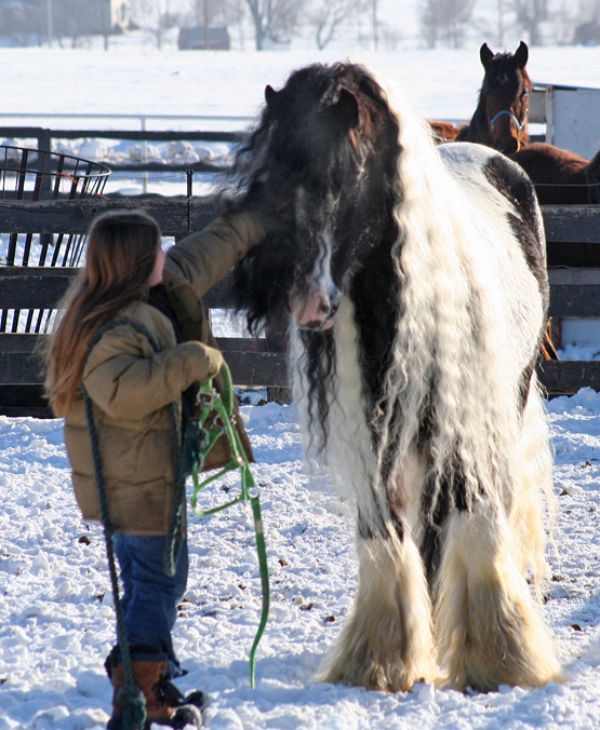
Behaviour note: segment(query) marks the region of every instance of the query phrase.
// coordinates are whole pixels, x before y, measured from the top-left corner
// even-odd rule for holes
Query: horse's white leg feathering
[[[506,522],[491,505],[479,502],[472,513],[452,513],[447,523],[442,560],[436,579],[434,621],[440,664],[448,686],[462,691],[471,686],[483,691],[496,689],[503,684],[537,687],[561,679],[561,671],[549,632],[513,553],[514,536]]]

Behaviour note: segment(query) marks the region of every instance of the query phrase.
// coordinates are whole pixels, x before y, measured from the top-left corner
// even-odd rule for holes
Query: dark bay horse
[[[238,158],[242,197],[280,222],[278,228],[236,268],[234,293],[254,332],[274,314],[284,312],[289,322],[290,358],[296,400],[306,434],[308,453],[328,465],[333,480],[355,505],[359,574],[354,608],[323,671],[323,679],[388,691],[408,690],[419,680],[433,681],[458,689],[496,690],[501,684],[540,686],[561,676],[553,644],[527,580],[530,570],[538,579],[544,568],[543,497],[551,495],[551,464],[545,418],[537,387],[535,364],[545,325],[548,291],[542,219],[531,182],[516,164],[492,149],[470,144],[433,145],[429,131],[400,96],[393,99],[367,69],[350,63],[308,66],[292,73],[282,90],[266,89],[266,104],[255,130]]]
[[[439,121],[429,121],[436,142],[467,141],[483,144],[508,154],[515,152],[528,142],[528,122],[529,100],[532,84],[525,68],[528,58],[528,46],[522,41],[514,53],[493,53],[485,42],[480,49],[480,59],[485,71],[477,107],[469,123],[461,126]]]
[[[545,143],[533,143],[510,156],[527,172],[534,184],[538,198],[541,204],[577,204],[600,203],[600,151],[590,160],[574,152]]]

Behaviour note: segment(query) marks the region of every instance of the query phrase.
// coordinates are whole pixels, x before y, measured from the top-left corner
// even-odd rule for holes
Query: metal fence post
[[[144,170],[143,176],[143,180],[142,184],[143,194],[147,194],[148,190],[148,172]],[[143,143],[143,162],[146,166],[148,159],[148,144],[146,139],[144,139],[142,145]],[[146,132],[146,120],[145,116],[140,116],[141,130],[142,132]]]

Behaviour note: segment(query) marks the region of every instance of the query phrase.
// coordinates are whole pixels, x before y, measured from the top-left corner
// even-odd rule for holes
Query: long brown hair
[[[92,222],[89,232],[85,266],[70,287],[58,307],[64,311],[52,335],[46,358],[47,362],[46,394],[56,415],[65,415],[71,408],[80,386],[87,350],[97,330],[111,320],[130,302],[144,299],[148,291],[148,283],[161,242],[159,226],[153,218],[142,211],[123,210],[101,214]]]

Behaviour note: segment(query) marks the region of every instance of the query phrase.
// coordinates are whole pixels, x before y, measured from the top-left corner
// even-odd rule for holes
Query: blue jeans
[[[188,557],[187,540],[183,541],[174,576],[165,575],[164,556],[167,538],[159,536],[139,536],[115,532],[113,536],[113,546],[119,563],[124,595],[121,600],[132,658],[148,658],[148,654],[166,659],[174,672],[178,674],[179,664],[175,655],[171,634],[177,615],[177,604],[182,598],[186,588],[188,571]]]

